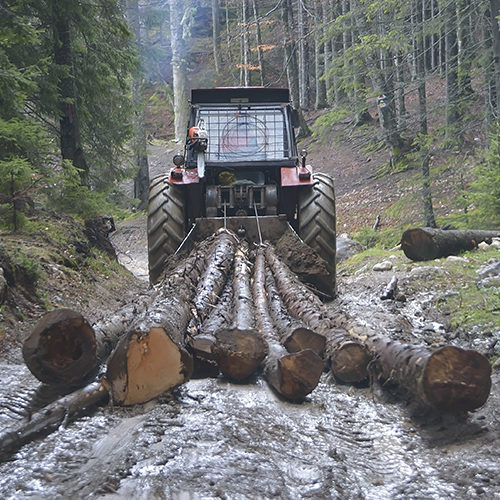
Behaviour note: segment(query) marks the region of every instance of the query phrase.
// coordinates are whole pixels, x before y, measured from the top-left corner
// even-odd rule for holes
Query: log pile
[[[271,243],[252,248],[229,231],[222,230],[201,243],[150,292],[132,304],[127,304],[105,320],[92,325],[77,312],[67,309],[52,311],[42,318],[25,341],[23,351],[26,364],[41,382],[70,388],[83,385],[94,379],[100,368],[101,378],[55,402],[0,434],[0,453],[10,453],[41,431],[52,428],[86,408],[111,400],[114,404],[129,405],[145,402],[182,384],[192,376],[218,376],[220,372],[228,379],[241,383],[261,372],[274,391],[289,401],[302,401],[317,385],[322,373],[329,368],[336,379],[343,383],[357,383],[367,379],[369,371],[381,380],[399,384],[424,403],[440,411],[471,411],[484,404],[491,388],[491,371],[488,361],[479,353],[450,346],[433,349],[395,342],[331,306],[326,305],[283,263]]]

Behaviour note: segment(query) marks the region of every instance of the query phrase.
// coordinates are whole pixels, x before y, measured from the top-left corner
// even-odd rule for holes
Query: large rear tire
[[[333,179],[328,175],[321,173],[315,173],[313,185],[299,190],[298,205],[298,225],[299,235],[303,241],[319,253],[326,262],[331,276],[329,287],[332,295],[336,296],[336,217],[334,184]]]
[[[168,183],[169,175],[163,175],[154,178],[150,184],[147,227],[148,239],[148,250],[149,276],[151,284],[155,284],[163,272],[166,259],[175,252],[186,236],[186,205],[184,188]]]

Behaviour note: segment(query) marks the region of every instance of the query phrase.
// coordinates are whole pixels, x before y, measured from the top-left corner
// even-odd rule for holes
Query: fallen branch
[[[52,430],[61,424],[78,415],[98,404],[103,404],[107,402],[109,394],[106,388],[99,382],[95,382],[87,386],[59,399],[47,406],[25,418],[17,422],[10,427],[0,432],[0,458],[4,459],[9,455],[20,449],[23,445],[37,437],[40,433]]]

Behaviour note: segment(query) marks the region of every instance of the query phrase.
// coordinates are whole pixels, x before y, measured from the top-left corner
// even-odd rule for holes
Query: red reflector
[[[182,170],[178,169],[173,169],[171,173],[172,178],[175,180],[181,180],[183,176],[183,174]]]

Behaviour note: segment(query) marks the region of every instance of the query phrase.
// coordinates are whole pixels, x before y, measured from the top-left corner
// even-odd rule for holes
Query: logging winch
[[[149,275],[151,283],[156,283],[163,272],[166,260],[170,255],[191,249],[193,242],[203,240],[221,227],[226,227],[250,242],[258,242],[264,240],[276,241],[287,232],[304,242],[325,261],[328,272],[322,279],[322,290],[331,296],[335,296],[335,230],[336,222],[333,178],[321,173],[315,173],[307,161],[307,151],[298,152],[294,130],[299,123],[297,110],[291,107],[289,89],[278,88],[246,87],[238,88],[195,89],[191,91],[190,114],[184,150],[173,157],[174,166],[170,171],[153,179],[151,183],[148,211],[148,237]]]

